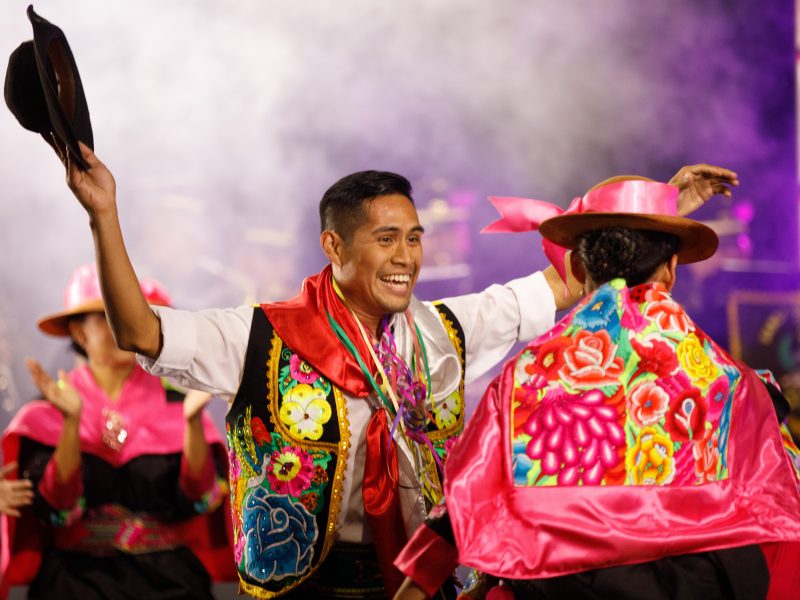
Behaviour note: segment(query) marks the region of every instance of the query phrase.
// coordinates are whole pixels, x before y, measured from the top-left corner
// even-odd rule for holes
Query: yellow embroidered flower
[[[436,401],[433,411],[437,428],[442,429],[449,427],[455,424],[461,411],[461,405],[458,393],[456,393],[443,400]]]
[[[281,422],[288,426],[292,435],[300,439],[319,440],[323,432],[323,425],[330,420],[332,413],[330,405],[326,398],[326,394],[321,390],[306,384],[298,384],[285,394],[279,413]]]
[[[719,377],[719,369],[705,352],[699,339],[694,333],[690,333],[680,342],[677,348],[677,354],[680,364],[686,371],[697,386],[705,389],[714,381]]]
[[[637,485],[662,485],[669,484],[674,476],[673,443],[671,439],[653,427],[645,427],[640,432],[633,447],[629,449],[626,455],[626,466],[630,483]]]

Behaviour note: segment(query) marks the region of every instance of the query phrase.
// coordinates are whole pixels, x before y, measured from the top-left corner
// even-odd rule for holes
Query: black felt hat
[[[79,140],[93,149],[93,136],[88,107],[75,61],[65,36],[61,29],[42,18],[29,5],[27,13],[33,27],[33,40],[22,43],[10,56],[5,82],[4,93],[6,104],[23,127],[38,133],[63,157],[68,151],[72,159],[83,171],[90,168],[83,158],[78,145]]]

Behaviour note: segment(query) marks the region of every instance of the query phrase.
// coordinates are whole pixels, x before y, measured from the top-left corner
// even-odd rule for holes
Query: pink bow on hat
[[[543,222],[560,215],[583,213],[643,214],[667,216],[677,216],[677,204],[678,190],[675,186],[638,178],[623,177],[615,178],[592,189],[583,196],[574,198],[566,210],[554,204],[539,200],[514,197],[489,197],[489,201],[493,204],[500,214],[501,218],[482,229],[481,233],[490,233],[536,231]],[[543,237],[542,243],[545,254],[558,273],[563,282],[567,283],[566,262],[567,249]]]
[[[575,197],[566,210],[554,204],[539,200],[515,197],[501,197],[489,196],[489,201],[493,204],[502,217],[483,228],[480,233],[499,233],[537,231],[541,223],[553,217],[567,213],[578,213],[582,212],[583,197]],[[558,273],[563,282],[567,283],[566,264],[567,249],[542,237],[542,245],[545,254]]]

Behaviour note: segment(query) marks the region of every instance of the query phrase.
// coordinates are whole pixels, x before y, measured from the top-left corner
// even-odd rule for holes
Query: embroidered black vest
[[[226,417],[226,430],[229,449],[231,496],[235,559],[239,573],[241,591],[259,598],[273,598],[294,589],[308,579],[327,555],[332,545],[339,515],[342,486],[350,445],[346,400],[335,386],[282,342],[260,307],[255,307],[241,385]],[[464,333],[452,312],[439,303],[436,307],[462,365],[462,380],[458,390],[445,399],[436,399],[433,410],[435,418],[429,425],[429,436],[442,460],[463,427]]]

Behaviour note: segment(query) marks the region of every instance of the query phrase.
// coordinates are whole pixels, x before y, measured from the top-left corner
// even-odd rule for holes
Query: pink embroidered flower
[[[562,379],[576,389],[594,389],[609,385],[619,385],[619,377],[622,373],[623,367],[623,359],[615,356],[618,347],[613,344],[607,331],[603,330],[592,332],[583,330],[578,332],[572,340],[572,344],[563,350],[565,364],[559,373]]]
[[[228,452],[230,475],[232,481],[237,479],[241,473],[241,468],[238,457],[234,449],[229,449]]]
[[[672,375],[678,367],[678,361],[673,348],[665,341],[655,338],[645,338],[640,344],[635,338],[630,340],[632,348],[639,357],[639,363],[637,367],[637,375],[643,373],[654,373],[658,379],[666,378]]]
[[[666,293],[656,290],[652,290],[647,296],[652,297],[652,301],[644,308],[644,316],[649,320],[656,323],[660,330],[665,331],[678,331],[684,334],[687,334],[695,329],[694,325],[680,305],[676,302]]]
[[[693,444],[693,453],[695,460],[695,472],[699,479],[699,483],[703,483],[716,481],[717,477],[717,468],[719,460],[718,437],[716,430],[706,429],[700,437]]]
[[[729,397],[730,385],[727,376],[723,375],[710,385],[707,396],[707,408],[708,406],[707,419],[713,423],[716,423]]]
[[[299,448],[288,446],[278,451],[274,451],[270,457],[270,462],[266,473],[271,489],[278,494],[288,494],[297,498],[301,496],[302,492],[309,488],[314,472],[313,461],[309,453]]]
[[[312,384],[318,379],[319,375],[312,369],[310,365],[303,360],[296,354],[293,354],[290,358],[290,373],[293,378],[301,383]]]
[[[697,476],[695,472],[695,459],[693,455],[693,444],[683,443],[680,448],[675,450],[673,458],[674,464],[675,475],[671,482],[672,485],[681,486],[687,486],[694,485],[697,481]]]
[[[246,535],[242,531],[237,528],[238,538],[234,547],[234,556],[236,564],[240,565],[243,557],[244,549],[246,541]]]
[[[625,444],[625,434],[619,423],[619,416],[616,408],[607,404],[608,400],[602,392],[594,389],[580,396],[572,395],[559,387],[548,391],[537,408],[524,425],[524,430],[531,438],[526,447],[526,453],[532,459],[540,459],[542,472],[547,475],[558,475],[558,483],[562,485],[599,484],[607,470],[617,465],[619,461],[617,449]]]
[[[626,403],[628,413],[637,425],[641,426],[650,425],[660,421],[669,408],[669,396],[663,389],[653,382],[647,382],[640,385],[636,386],[627,398]]]
[[[679,393],[670,403],[670,408],[667,414],[665,426],[673,441],[689,441],[700,436],[705,427],[707,407],[705,398],[697,388],[692,387]]]
[[[647,326],[648,322],[636,306],[632,306],[628,309],[623,311],[621,317],[621,323],[622,327],[634,332],[640,332]]]

